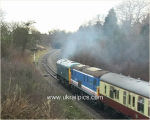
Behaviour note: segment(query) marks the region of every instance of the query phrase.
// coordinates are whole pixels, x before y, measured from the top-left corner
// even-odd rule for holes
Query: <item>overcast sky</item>
[[[69,0],[66,1],[62,0],[61,1],[55,0],[7,0],[1,0],[1,8],[4,12],[5,16],[4,15],[5,21],[11,22],[18,21],[22,21],[27,22],[25,21],[34,20],[36,23],[34,25],[40,32],[44,33],[49,31],[53,29],[57,29],[69,31],[76,31],[79,27],[81,24],[85,24],[86,23],[93,18],[98,14],[103,15],[107,15],[108,11],[113,7],[114,7],[122,1],[123,0],[75,0],[77,1]]]

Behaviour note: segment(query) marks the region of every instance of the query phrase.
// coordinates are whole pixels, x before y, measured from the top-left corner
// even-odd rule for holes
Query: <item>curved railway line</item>
[[[127,117],[119,113],[117,113],[113,110],[112,109],[107,107],[106,105],[104,108],[104,110],[102,110],[98,107],[88,102],[88,103],[84,101],[74,101],[78,104],[80,104],[77,106],[81,107],[82,110],[84,106],[84,109],[91,114],[93,114],[94,118],[99,119],[117,119],[115,118],[120,119],[127,119]],[[54,79],[58,81],[56,82],[60,81],[57,79],[57,74],[55,70],[53,70],[53,68],[49,65],[48,60],[48,59],[51,55],[52,58],[52,54],[53,54],[57,51],[52,50],[52,51],[48,53],[42,57],[41,63],[48,75],[48,77],[52,77]],[[68,90],[66,91],[69,92],[72,96],[72,92]]]
[[[55,79],[58,80],[56,76],[56,72],[48,65],[47,60],[47,59],[50,54],[46,54],[43,58],[42,60],[42,64],[48,74]]]

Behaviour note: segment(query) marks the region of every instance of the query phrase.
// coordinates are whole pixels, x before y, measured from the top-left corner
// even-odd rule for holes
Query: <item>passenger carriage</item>
[[[100,95],[103,95],[104,98],[102,102],[113,108],[117,111],[122,113],[132,118],[149,118],[150,116],[150,92],[149,87],[150,89],[150,84],[147,82],[129,77],[114,73],[106,73],[108,74],[104,74],[101,78],[100,87],[99,86],[100,91]]]

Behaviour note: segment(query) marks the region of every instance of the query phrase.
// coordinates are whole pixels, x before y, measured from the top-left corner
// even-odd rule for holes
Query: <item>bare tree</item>
[[[0,10],[0,22],[2,22],[4,18],[4,12],[1,8]]]
[[[118,5],[116,9],[118,17],[120,22],[128,22],[131,26],[131,24],[141,22],[145,16],[146,16],[149,11],[148,11],[150,6],[150,2],[147,0],[125,0],[127,1],[123,1],[119,6]]]

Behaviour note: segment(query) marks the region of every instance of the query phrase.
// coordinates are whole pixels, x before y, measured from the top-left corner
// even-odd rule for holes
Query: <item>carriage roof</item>
[[[114,73],[109,73],[102,75],[101,80],[105,82],[109,83],[116,86],[127,90],[134,93],[141,95],[145,97],[150,98],[150,92],[149,87],[150,89],[150,83],[139,79],[131,78],[131,77],[118,74]]]

